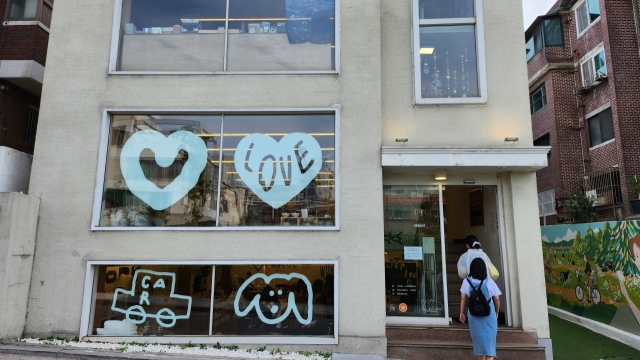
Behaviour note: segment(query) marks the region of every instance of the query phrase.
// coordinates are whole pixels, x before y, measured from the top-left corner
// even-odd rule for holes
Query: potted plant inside
[[[640,176],[633,176],[629,178],[627,183],[629,187],[629,191],[631,192],[631,196],[632,200],[630,201],[634,214],[640,214]]]

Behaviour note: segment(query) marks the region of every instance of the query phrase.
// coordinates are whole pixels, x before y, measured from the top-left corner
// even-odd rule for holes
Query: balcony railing
[[[585,175],[585,183],[586,195],[596,199],[596,206],[601,206],[618,204],[622,203],[622,196],[620,178],[620,173],[618,167],[613,167],[590,173]]]

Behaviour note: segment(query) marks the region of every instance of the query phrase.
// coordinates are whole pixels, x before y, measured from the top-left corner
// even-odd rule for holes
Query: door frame
[[[498,234],[500,251],[501,255],[500,259],[502,266],[505,291],[505,321],[508,326],[513,326],[511,300],[510,280],[507,243],[506,238],[505,217],[502,178],[500,174],[487,175],[475,174],[449,174],[447,180],[441,181],[434,180],[433,173],[418,174],[412,173],[383,173],[383,186],[395,185],[400,186],[438,186],[439,200],[441,245],[444,250],[445,235],[444,231],[443,186],[495,186],[497,194],[496,198],[498,211]],[[442,251],[443,286],[445,317],[432,318],[424,317],[386,316],[386,326],[449,326],[451,316],[448,309],[448,291],[446,277],[446,252]],[[475,184],[463,183],[469,179],[473,179]]]

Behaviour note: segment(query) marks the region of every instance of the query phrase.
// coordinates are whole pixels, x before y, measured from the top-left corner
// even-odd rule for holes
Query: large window
[[[93,226],[100,228],[147,228],[160,227],[181,228],[260,227],[336,229],[338,225],[336,206],[336,168],[335,113],[261,115],[233,113],[227,114],[193,115],[175,114],[113,115],[111,119],[106,163],[103,177],[104,185]]]
[[[120,15],[120,45],[117,49],[118,57],[111,70],[131,72],[197,72],[202,73],[225,72],[263,72],[336,71],[336,0],[123,0]]]
[[[481,0],[414,0],[414,35],[416,100],[418,104],[455,103],[476,103],[486,101],[486,88],[484,70],[484,50],[482,44],[483,34],[481,4]]]
[[[546,91],[545,84],[543,84],[535,90],[530,94],[530,108],[531,114],[533,114],[540,110],[545,106],[547,102],[546,95]]]
[[[599,78],[607,74],[606,62],[605,58],[605,54],[604,49],[594,56],[589,58],[581,63],[582,76],[583,80],[583,86],[587,86],[591,85]]]
[[[317,343],[334,343],[336,324],[334,307],[337,299],[337,280],[335,276],[335,263],[278,264],[196,265],[168,265],[102,264],[89,265],[93,274],[88,280],[91,293],[91,312],[85,312],[87,328],[86,335],[100,337],[154,337],[153,342],[171,342],[175,336],[262,336],[266,343],[273,342],[268,336],[285,337],[302,336],[320,338]]]
[[[526,37],[526,53],[527,61],[531,60],[535,55],[545,47],[558,46],[564,46],[564,38],[562,24],[562,19],[559,15],[554,17],[546,18],[542,20],[527,32]]]
[[[582,4],[575,10],[575,16],[577,20],[577,29],[579,35],[583,33],[588,27],[600,17],[600,13],[599,0],[584,0]]]
[[[600,113],[588,119],[589,130],[590,136],[590,143],[591,147],[601,144],[615,138],[612,116],[611,108],[608,108]]]

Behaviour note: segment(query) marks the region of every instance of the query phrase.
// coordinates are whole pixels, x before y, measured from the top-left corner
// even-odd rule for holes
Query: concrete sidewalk
[[[153,360],[167,360],[171,359],[198,360],[208,359],[223,360],[244,360],[241,358],[233,358],[209,356],[193,356],[181,354],[162,354],[140,353],[126,353],[115,351],[91,349],[82,349],[67,347],[36,345],[12,342],[13,343],[0,343],[0,359],[5,360],[68,360],[85,359],[118,360],[144,359]]]

